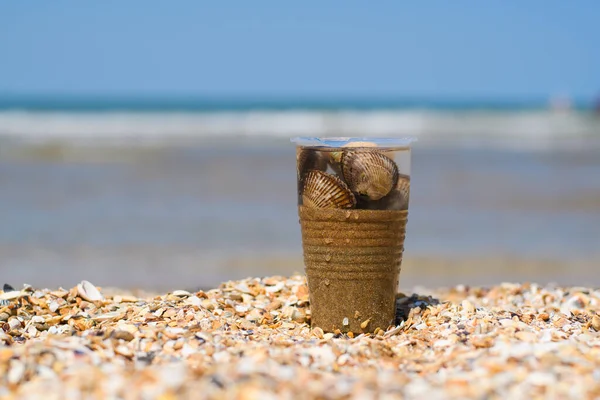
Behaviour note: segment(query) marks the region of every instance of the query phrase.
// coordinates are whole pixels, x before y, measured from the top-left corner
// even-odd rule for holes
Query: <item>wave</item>
[[[590,112],[537,110],[527,111],[460,111],[412,110],[322,111],[225,111],[204,113],[192,112],[49,112],[0,110],[0,140],[22,143],[40,143],[62,141],[82,144],[99,143],[119,145],[123,144],[168,143],[247,137],[289,138],[295,136],[342,136],[383,137],[414,136],[422,143],[433,145],[481,145],[485,144],[518,148],[548,148],[558,147],[587,148],[600,145],[600,117]]]

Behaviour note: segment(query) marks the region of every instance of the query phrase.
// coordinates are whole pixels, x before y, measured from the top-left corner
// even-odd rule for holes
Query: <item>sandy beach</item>
[[[137,0],[82,3],[68,0],[61,2],[0,1],[0,400],[353,399],[600,400],[600,100],[599,1],[578,7],[557,0],[527,10],[508,1],[467,3],[389,2],[374,7],[363,2],[218,2]]]
[[[366,334],[325,333],[318,328],[310,329],[310,303],[303,275],[226,282],[213,290],[193,292],[181,290],[157,294],[98,288],[86,281],[70,289],[41,290],[31,287],[3,292],[0,313],[0,398],[36,399],[43,395],[47,399],[101,398],[114,399],[159,398],[253,399],[298,398],[350,399],[391,398],[574,398],[594,398],[600,395],[600,291],[591,288],[528,284],[502,284],[485,288],[460,286],[434,290],[416,288],[416,292],[397,295],[397,324]]]
[[[514,149],[423,144],[413,150],[411,197],[395,324],[368,333],[346,334],[310,329],[311,309],[305,280],[296,200],[294,150],[287,140],[236,139],[184,145],[103,146],[60,143],[3,146],[0,155],[0,276],[10,284],[0,295],[0,398],[101,398],[118,399],[157,398],[264,399],[287,398],[592,398],[600,396],[600,296],[598,274],[600,223],[600,194],[596,178],[600,172],[599,149]]]

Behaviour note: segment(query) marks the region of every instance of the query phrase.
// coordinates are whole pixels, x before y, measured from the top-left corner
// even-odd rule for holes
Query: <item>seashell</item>
[[[15,291],[15,288],[9,284],[5,283],[3,286],[3,291],[6,292]]]
[[[111,335],[113,339],[119,340],[123,340],[128,342],[133,340],[135,337],[133,333],[126,330],[114,330]]]
[[[122,356],[126,358],[130,358],[134,356],[134,354],[132,350],[128,347],[124,345],[119,345],[121,346],[117,346],[114,350],[115,354],[121,355]]]
[[[346,144],[341,147],[343,148],[375,148],[379,146],[373,142],[363,141],[359,141],[357,142],[351,142]],[[340,164],[343,151],[335,151],[330,153],[330,162],[335,165]]]
[[[318,170],[311,170],[306,175],[304,182],[302,193],[302,202],[304,206],[316,208],[335,208],[342,209],[353,208],[356,204],[356,200],[351,191],[345,183],[337,177]]]
[[[8,291],[1,294],[0,295],[0,300],[13,300],[22,297],[26,296],[28,294],[21,291],[14,290],[12,291]]]
[[[285,286],[285,284],[282,280],[274,285],[265,287],[265,291],[271,293],[275,293],[281,291]]]
[[[95,321],[99,322],[108,321],[117,321],[124,318],[127,314],[123,311],[118,310],[120,311],[114,311],[101,314],[97,315],[95,315],[92,317]]]
[[[343,151],[336,151],[330,152],[329,157],[329,162],[332,168],[336,173],[341,174],[341,159]],[[373,149],[378,147],[378,144],[374,142],[365,141],[349,142],[341,147],[344,148],[371,148]],[[382,150],[373,150],[383,154],[387,156],[391,159],[395,158],[394,157],[394,152],[389,150],[386,151]]]
[[[325,171],[327,168],[327,157],[320,152],[313,149],[299,148],[297,150],[297,167],[298,179],[301,180],[306,172],[310,170],[316,170]]]
[[[399,174],[398,181],[395,188],[386,196],[377,201],[363,201],[363,205],[365,209],[380,210],[408,210],[410,187],[410,176],[402,174]]]
[[[392,191],[397,183],[399,174],[397,166],[393,160],[380,152],[374,151],[347,151],[342,154],[341,164],[342,174],[346,182],[352,191],[371,200],[378,200],[382,198]]]
[[[17,360],[11,360],[10,364],[10,368],[6,374],[6,381],[11,385],[16,385],[24,378],[27,367],[25,363]]]
[[[8,321],[8,325],[11,331],[12,330],[13,330],[21,328],[23,325],[21,321],[16,317],[9,317]]]
[[[82,282],[77,285],[77,291],[79,296],[85,300],[92,302],[97,301],[103,300],[103,297],[99,290],[91,283],[88,281],[83,280]]]
[[[293,313],[292,311],[291,319],[296,322],[298,323],[302,323],[306,322],[306,311],[303,309],[294,309]]]
[[[52,291],[51,290],[50,294],[57,297],[58,298],[62,298],[66,297],[69,293],[69,292],[62,289],[58,289],[60,290]]]
[[[69,319],[68,323],[70,326],[78,331],[85,331],[92,328],[94,325],[94,320],[90,318],[71,318],[73,319]]]

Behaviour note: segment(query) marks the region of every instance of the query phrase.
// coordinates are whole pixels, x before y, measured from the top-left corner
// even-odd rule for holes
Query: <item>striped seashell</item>
[[[302,203],[304,207],[323,208],[329,208],[346,209],[353,208],[356,204],[355,198],[351,191],[344,182],[335,176],[318,170],[309,170],[305,176],[302,194]]]
[[[351,151],[343,152],[341,160],[341,170],[345,181],[351,190],[360,196],[365,196],[370,200],[379,200],[391,192],[397,184],[399,174],[397,165],[392,159],[377,151]]]
[[[298,179],[302,180],[307,171],[312,170],[316,170],[325,171],[327,168],[328,157],[313,149],[301,148],[297,148],[297,167]]]
[[[410,177],[407,175],[399,174],[397,185],[389,194],[379,200],[374,201],[366,199],[359,199],[357,207],[358,208],[373,210],[407,210],[409,205],[410,183]]]

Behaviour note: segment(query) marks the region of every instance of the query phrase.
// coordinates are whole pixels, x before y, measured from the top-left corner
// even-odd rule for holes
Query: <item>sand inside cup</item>
[[[299,206],[299,212],[302,235],[305,265],[310,295],[312,326],[331,332],[338,330],[342,332],[374,332],[377,328],[384,329],[393,324],[395,309],[395,297],[397,289],[404,244],[407,210],[356,210],[318,209]]]

